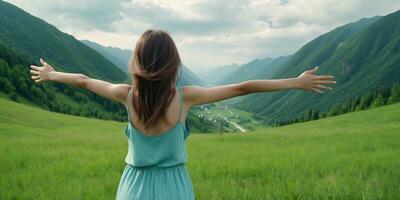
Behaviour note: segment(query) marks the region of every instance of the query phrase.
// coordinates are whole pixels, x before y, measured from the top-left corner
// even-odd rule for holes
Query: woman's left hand
[[[41,67],[33,65],[30,66],[31,68],[30,72],[32,76],[31,77],[32,80],[35,80],[35,82],[49,81],[51,80],[50,77],[51,72],[55,72],[55,71],[52,66],[51,66],[45,62],[42,58],[40,58],[40,62],[42,65]]]
[[[313,68],[315,69],[304,71],[301,75],[296,78],[297,82],[297,88],[299,89],[313,91],[320,93],[323,93],[323,90],[331,90],[332,88],[325,85],[328,84],[335,84],[336,82],[334,78],[334,76],[328,75],[315,75],[315,74],[318,69],[318,67]]]

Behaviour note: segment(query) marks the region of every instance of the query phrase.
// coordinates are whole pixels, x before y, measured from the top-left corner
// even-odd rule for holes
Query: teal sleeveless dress
[[[186,120],[184,125],[180,120],[178,123],[167,131],[161,133],[156,136],[145,135],[133,126],[130,118],[131,92],[128,93],[128,104],[127,109],[129,122],[125,129],[125,134],[128,141],[128,152],[125,159],[126,165],[119,183],[116,196],[116,200],[190,200],[194,199],[194,194],[191,179],[185,164],[187,160],[187,156],[185,144],[186,139],[190,134],[188,127],[188,121]],[[180,119],[182,109],[182,88],[178,87],[180,103],[179,119]]]

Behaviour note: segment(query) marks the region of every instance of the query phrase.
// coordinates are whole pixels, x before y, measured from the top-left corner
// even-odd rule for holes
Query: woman
[[[213,87],[188,86],[178,87],[177,84],[180,73],[181,60],[173,40],[166,32],[159,30],[149,30],[144,32],[136,44],[129,67],[132,78],[132,85],[124,84],[113,84],[102,80],[94,79],[82,74],[58,72],[40,58],[41,66],[31,66],[32,79],[36,82],[53,81],[87,89],[106,98],[119,102],[126,106],[129,121],[124,133],[128,140],[128,152],[125,159],[126,165],[119,183],[116,198],[121,199],[194,199],[194,195],[191,180],[185,165],[187,158],[185,146],[185,141],[189,133],[186,121],[187,114],[191,106],[211,103],[238,96],[259,92],[267,92],[290,89],[296,89],[309,90],[322,93],[324,89],[332,89],[325,85],[335,83],[333,76],[320,76],[314,75],[318,68],[306,71],[296,78],[268,80],[251,80],[240,83]]]

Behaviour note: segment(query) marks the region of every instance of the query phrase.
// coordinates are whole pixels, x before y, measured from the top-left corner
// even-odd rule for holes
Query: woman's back
[[[117,192],[117,199],[194,199],[194,197],[191,180],[188,173],[185,165],[187,158],[185,143],[185,139],[189,136],[189,131],[185,127],[186,123],[182,123],[181,118],[182,108],[181,104],[183,99],[182,89],[180,86],[177,91],[179,107],[178,110],[170,110],[171,114],[175,114],[177,120],[173,126],[168,128],[161,132],[153,134],[145,133],[136,128],[131,119],[133,115],[132,105],[130,100],[132,96],[132,91],[128,95],[127,108],[129,121],[125,131],[128,142],[128,152],[125,159],[127,165],[123,173]],[[177,109],[173,104],[176,101],[172,101],[168,109]]]
[[[156,136],[165,132],[177,125],[181,121],[186,121],[186,113],[182,111],[181,103],[183,99],[183,94],[180,87],[175,87],[175,94],[170,104],[165,112],[165,116],[159,119],[157,123],[153,125],[146,130],[144,124],[138,120],[138,115],[134,109],[132,99],[137,99],[137,94],[131,89],[128,94],[127,101],[126,109],[128,110],[128,117],[130,122],[134,125],[135,129],[146,135],[152,136]]]
[[[182,110],[181,104],[183,97],[181,87],[179,87],[176,92],[176,96],[171,103],[168,109],[170,113],[167,110],[166,117],[169,114],[175,114],[174,118],[177,120],[172,127],[170,126],[158,133],[148,134],[138,129],[132,119],[132,115],[134,112],[132,109],[132,89],[128,95],[127,108],[129,121],[124,133],[127,136],[129,148],[125,161],[129,164],[136,167],[169,167],[185,163],[187,158],[186,153],[185,140],[189,134],[189,132],[185,127],[181,120]],[[174,99],[176,99],[178,104],[178,109],[175,103]],[[164,120],[168,122],[172,120]],[[177,110],[170,110],[175,109]]]

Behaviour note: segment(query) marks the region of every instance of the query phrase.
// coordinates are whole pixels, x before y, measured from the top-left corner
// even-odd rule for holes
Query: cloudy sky
[[[132,49],[139,35],[149,28],[157,28],[169,31],[176,42],[184,64],[197,71],[202,68],[234,63],[244,63],[256,58],[273,57],[290,54],[312,39],[338,26],[366,17],[385,15],[400,9],[400,0],[394,0],[192,0],[177,0],[173,1],[163,0],[132,0],[79,0],[13,0],[8,1],[54,25],[63,31],[73,35],[79,39],[87,39],[106,46],[119,47],[125,49]]]

